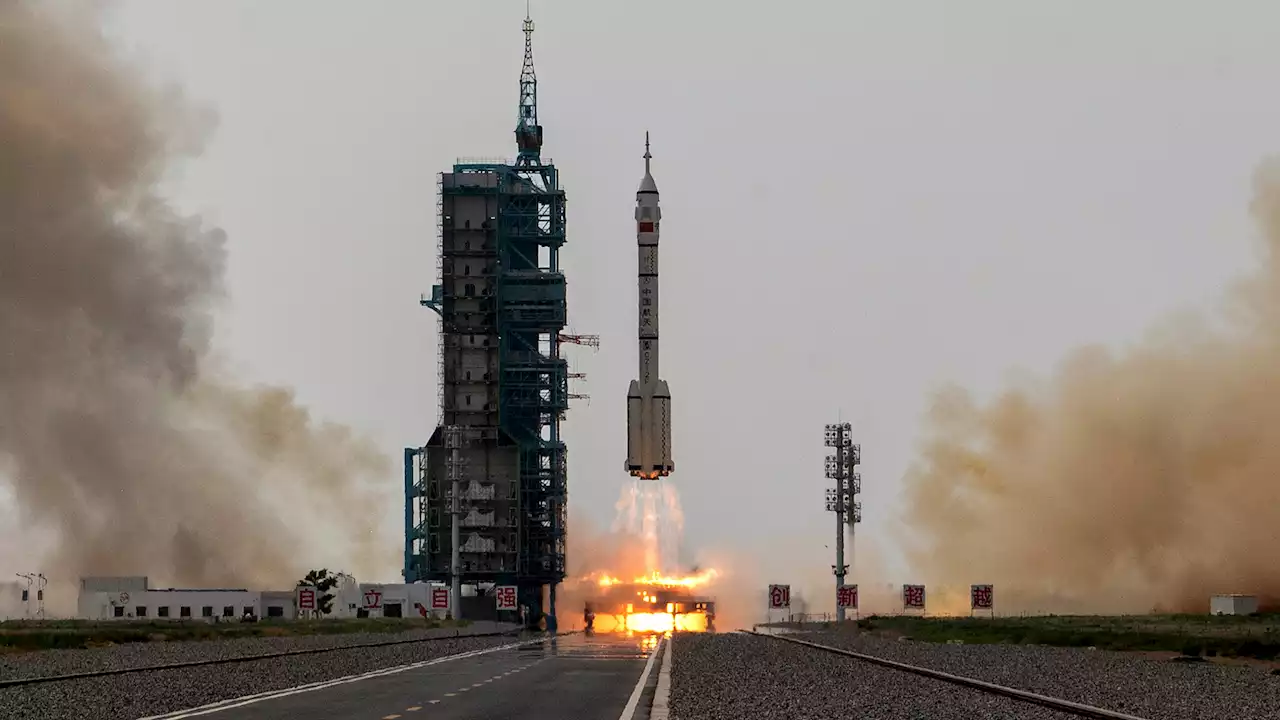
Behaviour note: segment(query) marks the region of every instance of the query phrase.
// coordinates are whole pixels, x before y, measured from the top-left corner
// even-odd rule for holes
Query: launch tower
[[[520,606],[555,617],[555,587],[566,575],[566,447],[560,435],[560,423],[569,405],[568,368],[560,350],[563,342],[599,343],[595,337],[566,335],[566,280],[559,264],[559,252],[566,239],[566,197],[553,162],[542,157],[543,129],[538,120],[537,83],[532,54],[533,21],[526,16],[524,61],[520,81],[514,162],[459,162],[439,177],[440,283],[421,304],[440,314],[440,424],[425,447],[405,449],[404,581],[450,582],[453,545],[452,515],[459,514],[460,583],[479,587],[516,585]],[[462,602],[462,617],[476,617],[493,611],[494,598],[476,600],[474,613]],[[452,504],[451,488],[456,478],[460,490],[458,507]]]

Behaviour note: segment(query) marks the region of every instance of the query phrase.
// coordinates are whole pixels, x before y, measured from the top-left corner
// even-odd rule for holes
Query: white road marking
[[[456,693],[447,693],[446,692],[445,697],[455,697],[456,695]]]
[[[437,704],[441,701],[439,700],[431,700],[427,702],[430,704]],[[450,697],[453,694],[449,694]]]
[[[185,718],[201,716],[258,703],[268,700],[290,696],[373,678],[391,675],[455,660],[469,658],[525,646],[541,641],[527,641],[498,646],[370,672],[273,691],[239,697],[185,710],[142,718],[139,720],[178,720]]]
[[[483,683],[479,682],[478,683],[474,683],[471,687],[473,688],[482,686]]]
[[[396,720],[402,716],[398,714],[391,714],[382,718],[382,720]]]
[[[414,712],[418,711],[422,709],[421,706],[414,706],[406,708],[406,712]]]
[[[654,649],[650,654],[644,669],[637,683],[634,688],[627,704],[619,717],[619,720],[633,720],[638,707],[639,700],[652,669],[659,650],[662,649],[662,645],[671,641],[668,639],[664,639],[659,642],[659,646]]]

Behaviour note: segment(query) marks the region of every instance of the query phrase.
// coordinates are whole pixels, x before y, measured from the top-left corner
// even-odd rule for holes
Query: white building
[[[331,613],[323,617],[342,618],[370,617],[375,618],[397,618],[430,617],[442,620],[448,613],[447,609],[431,610],[432,589],[447,591],[447,586],[442,584],[366,583],[356,583],[354,579],[343,578],[338,585],[328,592],[334,596],[331,606]]]
[[[296,594],[296,590],[287,590],[283,591],[262,591],[261,596],[262,617],[269,619],[281,619],[292,620],[298,617]]]
[[[247,614],[262,617],[262,593],[245,589],[153,589],[145,576],[107,578],[82,578],[78,601],[78,617],[85,619],[99,620],[158,619],[201,619],[207,621],[238,619]]]
[[[238,620],[248,613],[258,618],[289,620],[312,614],[300,610],[300,598],[304,588],[276,591],[255,591],[244,589],[159,589],[150,587],[146,576],[81,578],[77,616],[83,619],[100,620],[164,619],[217,621]],[[328,618],[399,618],[430,617],[442,619],[450,612],[446,609],[431,610],[433,589],[439,601],[447,597],[447,586],[440,584],[401,584],[358,583],[352,576],[340,575],[336,586],[328,592],[334,596]],[[313,604],[318,598],[308,597]]]
[[[1257,596],[1233,594],[1228,595],[1216,595],[1211,597],[1210,615],[1250,615],[1258,612],[1258,601]]]

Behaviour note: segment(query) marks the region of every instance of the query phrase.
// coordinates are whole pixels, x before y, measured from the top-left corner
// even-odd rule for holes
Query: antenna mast
[[[515,132],[518,146],[517,167],[541,165],[540,153],[543,140],[542,127],[539,123],[537,115],[537,82],[532,49],[532,35],[534,31],[534,24],[527,4],[527,11],[523,26],[525,37],[525,50],[520,80],[520,94],[518,124]]]

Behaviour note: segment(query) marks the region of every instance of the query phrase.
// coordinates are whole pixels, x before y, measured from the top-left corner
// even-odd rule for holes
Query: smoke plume
[[[663,573],[679,572],[679,547],[683,536],[684,518],[677,487],[665,480],[643,480],[631,478],[623,485],[619,501],[615,504],[616,516],[613,526],[613,532],[636,537],[645,552],[642,573],[657,571]]]
[[[1211,593],[1251,593],[1274,602],[1280,598],[1280,567],[1274,556],[1280,544],[1280,336],[1280,162],[1271,161],[1257,169],[1252,209],[1264,242],[1260,269],[1234,288],[1218,321],[1173,317],[1126,353],[1088,347],[1073,353],[1049,382],[1013,388],[984,406],[959,389],[944,390],[934,399],[919,463],[907,474],[908,504],[904,526],[912,541],[911,564],[932,584],[994,583],[998,610],[1104,612],[1166,609],[1205,612]]]
[[[5,342],[0,364],[0,500],[7,495],[22,530],[50,540],[47,558],[21,558],[26,566],[72,582],[78,574],[148,574],[183,584],[291,585],[307,562],[331,557],[301,543],[329,534],[350,562],[383,568],[391,563],[372,553],[377,499],[362,487],[362,480],[390,477],[385,459],[340,427],[317,427],[284,389],[247,389],[215,375],[211,358],[212,315],[223,295],[225,233],[175,211],[156,188],[176,160],[197,154],[212,124],[208,115],[189,107],[177,91],[150,88],[104,39],[96,5],[10,0],[0,4],[0,337]]]

